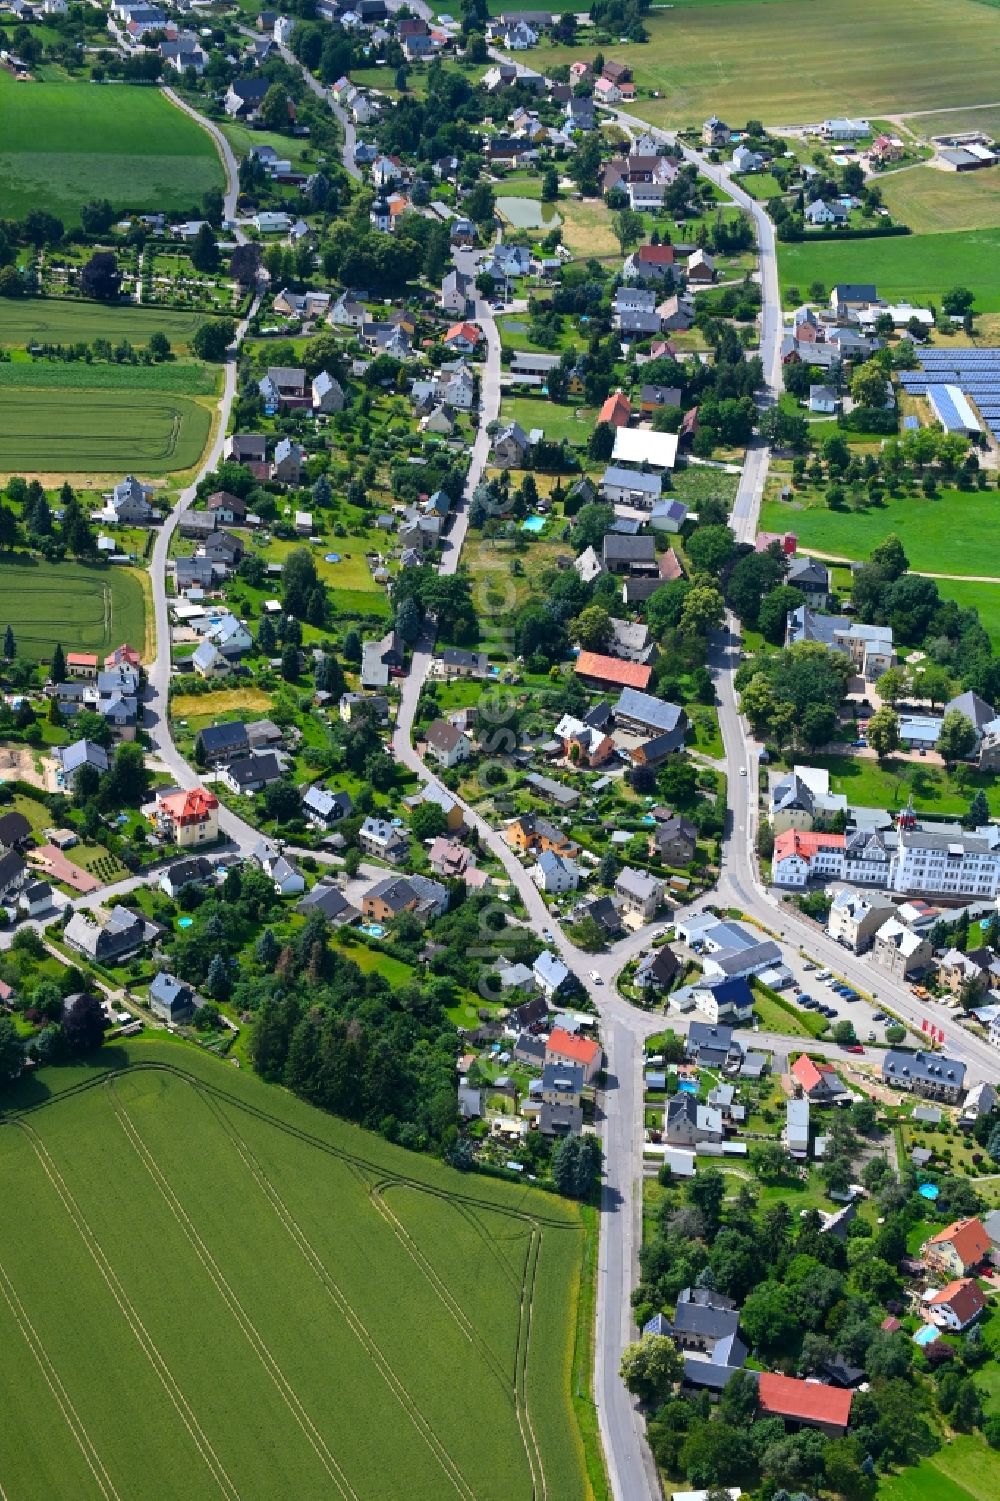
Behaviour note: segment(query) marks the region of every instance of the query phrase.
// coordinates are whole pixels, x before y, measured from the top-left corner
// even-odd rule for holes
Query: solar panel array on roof
[[[1000,347],[971,349],[929,349],[920,353],[921,369],[901,373],[900,380],[903,389],[912,395],[927,396],[946,429],[950,431],[966,431],[975,415],[967,405],[967,399],[971,399],[991,434],[1000,441]],[[957,389],[966,400],[955,401],[953,397],[940,396],[946,387]]]

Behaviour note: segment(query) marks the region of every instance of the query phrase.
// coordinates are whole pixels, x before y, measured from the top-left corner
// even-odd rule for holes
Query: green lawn
[[[739,179],[740,183],[753,198],[760,200],[781,196],[782,190],[780,183],[771,173],[763,172],[745,174]]]
[[[981,623],[991,638],[995,652],[1000,652],[1000,585],[939,580],[939,589],[942,597],[955,600],[961,608],[976,607]]]
[[[779,245],[779,274],[786,305],[792,306],[787,289],[796,285],[801,291],[817,280],[829,288],[839,282],[864,280],[876,283],[880,296],[891,301],[909,301],[918,306],[933,301],[939,304],[944,291],[960,282],[975,291],[977,311],[1000,312],[1000,229],[987,229],[846,241],[823,240]]]
[[[885,205],[897,222],[905,223],[917,234],[1000,226],[1000,175],[989,171],[966,174],[944,172],[927,165],[913,170],[887,174],[879,183]],[[948,115],[936,120],[927,120],[925,127],[940,131],[951,128]]]
[[[697,125],[713,112],[739,126],[752,116],[771,124],[815,122],[831,115],[872,115],[995,101],[1000,39],[990,10],[969,0],[889,0],[877,7],[864,0],[845,0],[836,7],[785,0],[760,5],[747,0],[680,0],[665,13],[652,12],[643,19],[650,38],[648,44],[598,49],[584,31],[576,49],[545,44],[531,50],[531,66],[543,72],[600,50],[608,57],[626,56],[640,93],[631,111],[658,124]],[[823,60],[819,65],[789,66],[790,44],[797,59]]]
[[[577,446],[585,446],[596,421],[596,409],[569,404],[556,404],[543,398],[516,397],[504,399],[501,409],[501,421],[517,420],[526,431],[536,428],[543,428],[546,440],[557,442],[562,439]]]
[[[918,1466],[881,1479],[878,1491],[879,1501],[994,1501],[1000,1489],[1000,1454],[990,1449],[979,1434],[969,1435],[956,1435],[935,1454],[922,1460]]]
[[[47,563],[18,556],[16,562],[7,555],[0,563],[0,616],[14,627],[18,656],[34,661],[49,660],[57,641],[66,649],[106,653],[126,640],[142,651],[145,640],[145,595],[137,575],[123,568],[90,566],[75,562]]]
[[[0,216],[19,219],[36,207],[55,214],[68,225],[77,223],[81,206],[94,199],[108,198],[117,210],[196,211],[206,190],[224,185],[224,173],[211,136],[154,88],[73,83],[18,83],[4,70],[0,74],[0,115],[4,121],[0,142]]]
[[[104,337],[114,344],[126,339],[137,347],[146,343],[153,332],[161,331],[166,334],[176,354],[186,351],[197,327],[207,319],[205,314],[125,305],[111,306],[81,300],[48,298],[0,299],[0,346],[28,347],[34,344],[91,342]]]
[[[915,808],[919,811],[947,813],[965,812],[976,789],[981,786],[985,790],[994,816],[1000,814],[1000,786],[994,776],[967,772],[965,787],[958,786],[944,767],[929,765],[922,761],[908,762],[890,758],[881,765],[873,758],[817,755],[811,758],[813,763],[830,769],[832,791],[845,793],[851,803],[892,810],[904,807],[912,794]]]
[[[19,385],[5,392],[3,399],[4,422],[0,428],[0,472],[37,473],[94,473],[156,475],[191,469],[198,461],[209,439],[212,418],[211,407],[168,391]]]
[[[25,1082],[19,1101],[42,1106],[26,1116],[8,1115],[0,1149],[5,1214],[0,1219],[0,1369],[7,1394],[0,1452],[5,1487],[23,1501],[47,1501],[55,1495],[241,1496],[406,1497],[434,1501],[446,1494],[520,1501],[536,1495],[590,1497],[569,1386],[584,1235],[576,1207],[528,1188],[457,1173],[336,1120],[240,1072],[176,1045],[142,1042],[104,1050],[98,1065],[54,1071]]]
[[[863,560],[886,535],[896,532],[902,539],[913,570],[961,575],[1000,574],[1000,558],[983,540],[994,536],[1000,519],[1000,494],[996,491],[963,491],[942,489],[934,499],[917,496],[887,497],[884,504],[861,511],[830,510],[820,492],[800,491],[791,502],[776,500],[764,502],[759,520],[762,531],[795,531],[802,547],[854,560]]]

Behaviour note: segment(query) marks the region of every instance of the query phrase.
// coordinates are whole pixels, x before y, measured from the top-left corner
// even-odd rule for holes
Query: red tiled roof
[[[199,786],[186,791],[180,789],[167,794],[161,794],[158,800],[160,809],[176,822],[189,822],[205,818],[220,805],[215,794]]]
[[[976,1217],[955,1222],[931,1238],[924,1244],[931,1246],[951,1244],[966,1268],[976,1265],[989,1254],[991,1247],[990,1239],[984,1227]]]
[[[598,423],[609,423],[615,426],[626,426],[631,416],[631,404],[629,399],[620,391],[608,396],[602,406],[598,415]]]
[[[599,678],[607,682],[644,691],[648,685],[652,671],[649,665],[626,662],[616,658],[591,651],[584,650],[579,653],[575,666],[575,671],[579,676]]]
[[[584,1066],[590,1066],[595,1060],[599,1060],[602,1050],[597,1042],[570,1033],[560,1028],[556,1028],[551,1032],[545,1049]]]
[[[810,1092],[822,1083],[825,1075],[834,1073],[832,1066],[825,1063],[818,1065],[806,1054],[800,1054],[791,1066],[790,1072],[806,1093]]]
[[[96,654],[75,652],[66,653],[66,661],[75,665],[97,665],[98,658]]]
[[[808,831],[789,829],[777,836],[774,845],[774,856],[779,859],[797,854],[807,861],[820,850],[843,849],[845,845],[845,835],[818,831]]]
[[[758,1390],[761,1413],[807,1422],[845,1427],[849,1421],[853,1392],[764,1371],[759,1377]]]
[[[929,1304],[936,1307],[949,1306],[962,1325],[972,1320],[985,1306],[985,1298],[978,1284],[972,1279],[956,1279],[927,1300]]]
[[[662,244],[656,245],[648,244],[640,247],[636,254],[636,259],[640,264],[673,265],[675,261],[675,254],[673,244]]]
[[[466,321],[457,323],[450,327],[444,337],[444,341],[448,342],[455,338],[461,336],[471,343],[476,344],[480,337],[480,332],[474,324]]]

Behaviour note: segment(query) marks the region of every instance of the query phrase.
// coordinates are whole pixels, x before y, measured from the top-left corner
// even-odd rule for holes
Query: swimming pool
[[[913,1336],[913,1341],[923,1348],[937,1340],[939,1336],[939,1332],[934,1326],[928,1325],[923,1325]]]
[[[939,1195],[939,1187],[932,1183],[925,1183],[919,1186],[918,1192],[921,1196],[930,1201],[936,1200]]]
[[[529,517],[521,523],[521,530],[527,531],[534,534],[540,533],[544,528],[546,524],[546,520],[543,516],[537,515]]]
[[[334,552],[330,552],[325,555],[325,561],[332,564],[338,564],[341,560],[341,554]]]
[[[177,924],[179,929],[189,929],[193,924],[193,919],[189,916],[184,916],[179,918]]]
[[[370,923],[361,925],[361,931],[369,936],[380,939],[385,936],[385,928],[381,924],[373,923]]]
[[[678,1084],[678,1091],[697,1096],[699,1087],[696,1081],[688,1080],[681,1080]]]

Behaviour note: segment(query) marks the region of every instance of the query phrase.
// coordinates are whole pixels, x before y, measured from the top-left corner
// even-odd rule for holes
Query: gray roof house
[[[107,914],[104,922],[95,919],[92,914],[81,911],[75,912],[67,925],[64,935],[66,942],[92,960],[101,964],[112,964],[142,945],[146,937],[146,925],[142,917],[117,904]]]
[[[166,1022],[175,1024],[190,1021],[197,1006],[197,1000],[193,991],[188,985],[166,972],[161,972],[156,975],[149,988],[148,999],[153,1015]]]
[[[316,786],[307,788],[302,795],[302,807],[308,821],[318,827],[329,829],[353,812],[353,801],[348,791],[332,792]]]

